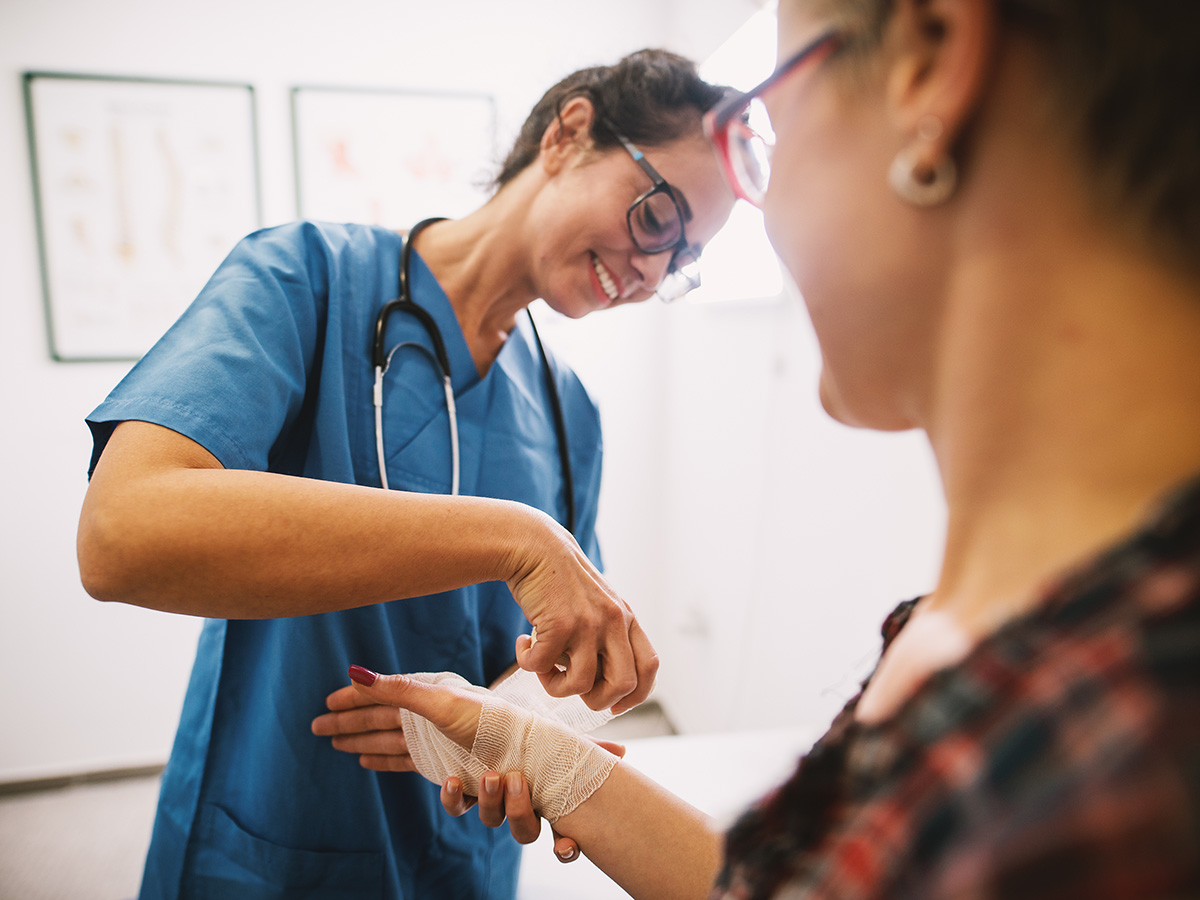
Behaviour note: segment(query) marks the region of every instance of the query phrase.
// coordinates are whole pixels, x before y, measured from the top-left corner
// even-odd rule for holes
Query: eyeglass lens
[[[656,294],[664,301],[669,302],[679,298],[700,286],[700,262],[691,250],[685,248],[676,252],[673,256],[669,270],[656,290]]]
[[[755,97],[747,106],[745,122],[738,117],[729,123],[727,134],[729,160],[743,193],[752,200],[761,200],[766,191],[770,175],[770,159],[774,144],[774,134],[765,105],[760,98]]]
[[[652,253],[663,252],[676,246],[683,235],[683,225],[677,205],[665,189],[656,189],[644,197],[631,210],[628,218],[631,232],[636,244],[643,252]]]
[[[674,251],[668,270],[655,292],[664,302],[677,299],[699,286],[699,261],[690,248],[679,246],[685,234],[680,210],[664,185],[658,187],[639,199],[629,211],[628,220],[630,231],[635,243],[642,252],[654,254]]]

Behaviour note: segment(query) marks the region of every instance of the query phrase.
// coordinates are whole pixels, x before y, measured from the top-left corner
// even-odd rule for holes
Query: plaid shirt
[[[889,721],[866,727],[855,722],[853,698],[788,781],[745,814],[726,836],[726,862],[712,897],[733,898],[940,900],[1162,900],[1200,897],[1200,484],[1199,480],[1179,492],[1142,531],[1046,590],[1035,610],[982,641],[963,662],[933,675]],[[893,611],[884,626],[884,649],[906,623],[915,600]]]

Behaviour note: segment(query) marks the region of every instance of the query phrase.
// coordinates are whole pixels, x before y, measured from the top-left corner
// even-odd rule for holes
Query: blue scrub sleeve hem
[[[102,403],[86,420],[93,436],[93,451],[88,471],[90,478],[107,443],[117,425],[124,421],[142,421],[168,428],[194,441],[210,453],[227,469],[251,469],[250,456],[233,438],[217,433],[209,419],[190,408],[176,404],[162,398],[129,398]]]

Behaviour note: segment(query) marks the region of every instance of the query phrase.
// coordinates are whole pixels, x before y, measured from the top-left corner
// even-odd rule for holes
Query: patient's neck
[[[949,512],[943,568],[935,591],[921,602],[881,662],[856,711],[860,721],[877,722],[891,715],[933,671],[955,664],[996,629],[1036,607],[1050,582],[1132,532],[1171,488],[1200,471],[1200,293],[1195,282],[1133,252],[1118,240],[1108,245],[1095,238],[1071,249],[1058,243],[1051,254],[1033,248],[1020,259],[1007,252],[977,257],[960,274],[941,339],[935,391],[926,426],[941,472]]]
[[[1013,260],[1011,251],[978,258],[960,274],[958,314],[947,323],[929,434],[943,479],[949,513],[942,577],[926,608],[947,611],[974,640],[1037,603],[1039,585],[1127,534],[1145,517],[1165,492],[1200,469],[1200,291],[1193,280],[1154,261],[1123,240],[1090,233],[1073,245],[1059,240],[1051,253],[1032,248]]]

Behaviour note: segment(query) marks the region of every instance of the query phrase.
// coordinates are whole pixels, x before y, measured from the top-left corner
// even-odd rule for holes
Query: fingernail
[[[506,778],[506,786],[508,794],[515,797],[522,793],[521,776],[517,773],[513,772],[508,774]]]
[[[496,774],[486,775],[483,780],[484,788],[487,793],[491,795],[497,794],[500,789],[500,776]]]
[[[567,848],[558,852],[559,857],[564,861],[572,861],[576,855],[576,851],[571,848]]]
[[[351,665],[349,668],[349,676],[353,682],[366,686],[372,686],[378,677],[377,673],[358,665]]]
[[[456,782],[451,783],[447,783],[445,786],[447,793],[451,795],[457,795],[460,791],[460,785]]]

